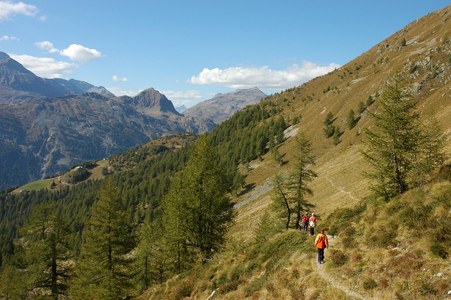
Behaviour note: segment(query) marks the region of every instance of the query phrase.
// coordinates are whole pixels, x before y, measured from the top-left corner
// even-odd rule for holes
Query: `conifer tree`
[[[130,285],[130,279],[129,270],[131,263],[130,259],[127,255],[133,246],[132,237],[130,233],[126,212],[123,207],[119,192],[117,188],[109,177],[101,188],[99,198],[93,205],[90,212],[90,217],[84,229],[80,258],[76,268],[76,276],[71,287],[70,292],[71,298],[78,299],[119,299],[128,296]]]
[[[355,127],[355,126],[357,123],[357,121],[355,117],[355,113],[354,110],[351,109],[348,114],[347,119],[347,123],[348,127],[350,130]]]
[[[285,228],[288,229],[290,225],[291,221],[291,216],[293,209],[290,202],[289,193],[287,186],[287,183],[283,175],[277,173],[273,178],[272,182],[273,186],[272,201],[273,207],[275,211],[286,219]]]
[[[254,232],[255,240],[258,246],[259,245],[263,245],[273,236],[280,230],[280,227],[277,220],[273,217],[274,216],[267,211],[266,211],[262,217],[260,219]]]
[[[378,112],[374,113],[375,125],[372,129],[367,130],[365,141],[368,148],[362,153],[373,169],[365,174],[373,181],[372,189],[375,196],[388,200],[394,196],[404,193],[417,179],[413,178],[418,174],[418,166],[428,164],[437,165],[441,162],[440,146],[427,149],[427,145],[435,144],[440,145],[440,138],[438,134],[432,135],[422,126],[419,113],[415,111],[415,103],[409,99],[409,95],[401,86],[401,79],[399,75],[389,82],[380,98]],[[427,176],[431,170],[423,169],[423,176]]]
[[[142,292],[149,288],[153,283],[163,283],[167,278],[170,270],[171,260],[169,253],[169,248],[167,244],[167,240],[164,234],[163,228],[161,222],[161,218],[154,221],[147,220],[140,228],[138,234],[139,242],[136,249],[136,257],[134,261],[134,264],[136,272],[135,276],[137,280],[137,285],[140,292]]]
[[[34,293],[36,297],[47,295],[54,299],[67,296],[68,280],[70,276],[71,266],[69,261],[71,257],[67,241],[70,230],[57,211],[54,203],[39,204],[35,206],[30,217],[20,231],[22,246],[17,249],[15,255],[10,265],[6,268],[7,272],[4,275],[8,278],[21,277],[20,281],[10,280],[8,289],[9,293],[17,294],[35,291]],[[14,267],[16,272],[12,271],[9,267]]]
[[[183,195],[185,193],[184,186],[185,175],[182,170],[174,176],[170,188],[163,201],[163,213],[164,235],[168,242],[168,251],[171,253],[172,259],[170,268],[173,272],[178,273],[189,269],[194,259],[193,250],[188,249],[187,224],[189,221],[185,212],[186,205],[185,201],[187,201]]]
[[[325,126],[325,127],[323,130],[327,138],[329,138],[333,136],[335,132],[335,127],[333,124],[335,120],[335,118],[332,112],[329,112],[323,122]]]
[[[312,152],[311,143],[302,135],[296,139],[297,145],[296,163],[295,163],[290,176],[290,185],[291,193],[290,202],[292,202],[292,206],[296,215],[296,228],[299,228],[299,222],[303,211],[313,206],[307,201],[306,196],[309,195],[313,195],[312,191],[308,186],[309,183],[315,179],[317,175],[311,168],[315,163],[315,158]]]
[[[285,227],[287,230],[290,226],[292,214],[296,214],[295,227],[298,229],[302,211],[311,207],[313,207],[306,198],[306,197],[313,194],[308,185],[317,175],[311,168],[315,163],[315,158],[312,151],[310,142],[302,135],[301,135],[296,139],[297,145],[296,161],[287,177],[281,174],[276,174],[273,178],[273,193],[272,198],[273,206],[277,213],[282,216],[286,220]]]
[[[199,253],[203,259],[207,259],[220,248],[224,240],[225,235],[233,219],[233,207],[227,194],[231,189],[231,180],[225,178],[226,171],[222,166],[217,152],[212,146],[206,136],[201,136],[190,153],[187,165],[176,177],[171,185],[168,195],[164,201],[165,228],[172,231],[168,235],[172,241],[176,241],[181,254],[188,250],[190,258]]]

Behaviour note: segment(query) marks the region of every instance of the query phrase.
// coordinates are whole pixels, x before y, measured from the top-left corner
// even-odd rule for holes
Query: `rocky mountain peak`
[[[10,58],[9,55],[8,55],[5,53],[0,51],[0,62],[1,64],[1,60],[9,59]]]
[[[42,78],[36,75],[4,52],[0,52],[0,102],[11,102],[18,100],[44,98],[52,98],[63,97],[71,95],[80,95],[96,87],[86,82],[72,79],[68,80],[57,78],[52,79]],[[96,92],[106,95],[107,91],[103,91],[99,88]]]
[[[133,99],[133,103],[136,107],[139,112],[150,115],[155,114],[163,114],[168,113],[178,115],[180,115],[176,110],[173,105],[173,104],[166,96],[162,94],[158,91],[153,88],[150,88],[143,91],[136,96],[131,99]]]
[[[24,67],[18,62],[14,60],[7,54],[3,52],[0,52],[0,74],[2,75],[0,78],[1,79],[0,83],[6,82],[6,80],[8,80],[7,82],[11,81],[11,77],[19,74],[27,76],[31,76],[38,77]]]

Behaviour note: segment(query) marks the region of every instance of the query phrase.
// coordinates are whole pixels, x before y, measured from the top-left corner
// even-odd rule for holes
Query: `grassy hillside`
[[[237,218],[228,238],[224,251],[208,264],[200,266],[192,272],[176,277],[162,285],[154,287],[142,295],[141,299],[332,299],[366,298],[389,299],[443,299],[450,289],[451,265],[446,253],[450,247],[450,182],[449,167],[423,188],[413,190],[385,204],[369,199],[368,179],[361,172],[368,168],[361,154],[364,129],[373,126],[370,113],[378,110],[378,99],[388,79],[400,73],[411,95],[417,102],[417,108],[424,117],[431,115],[437,118],[443,130],[447,155],[451,158],[451,68],[451,7],[447,7],[414,22],[339,69],[300,86],[269,97],[262,102],[269,104],[292,125],[285,132],[286,140],[278,149],[285,163],[281,165],[270,153],[239,168],[246,176],[246,184],[254,188],[236,197]],[[334,237],[326,254],[327,263],[319,268],[314,262],[315,252],[312,239],[296,230],[290,230],[275,234],[267,227],[267,242],[256,243],[255,238],[266,211],[271,212],[271,178],[274,174],[287,172],[292,164],[296,151],[294,137],[300,132],[304,133],[312,143],[317,162],[314,169],[319,175],[312,185],[314,195],[309,200],[316,206],[312,209],[320,216],[320,226],[328,226]],[[323,134],[324,120],[330,111],[335,117],[334,125],[343,131],[337,144]],[[354,128],[348,129],[346,119],[350,109],[355,111],[359,121]],[[273,220],[263,219],[271,227]]]

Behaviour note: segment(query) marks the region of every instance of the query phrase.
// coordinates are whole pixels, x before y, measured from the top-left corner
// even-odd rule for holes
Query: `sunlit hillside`
[[[443,299],[451,288],[449,281],[451,270],[449,258],[432,253],[449,244],[450,194],[449,167],[445,168],[424,188],[412,190],[387,205],[369,201],[369,181],[362,173],[369,168],[360,152],[366,146],[361,142],[366,128],[371,128],[374,120],[370,113],[378,111],[378,100],[388,80],[400,73],[423,118],[434,116],[442,127],[448,159],[451,153],[451,20],[451,7],[447,7],[412,23],[337,70],[302,85],[268,97],[262,103],[270,103],[291,125],[285,132],[285,140],[278,149],[283,161],[276,160],[271,153],[240,167],[241,172],[246,175],[246,183],[251,189],[234,198],[238,214],[224,250],[208,265],[200,266],[192,272],[175,278],[146,292],[140,299],[180,298],[193,299],[352,299]],[[315,264],[315,252],[312,239],[296,230],[289,230],[274,237],[262,246],[255,243],[255,235],[265,213],[271,210],[271,179],[274,174],[288,173],[296,153],[296,136],[301,132],[311,141],[317,160],[314,169],[319,176],[311,185],[314,194],[309,199],[314,206],[312,210],[318,214],[321,226],[329,226],[335,236],[327,253],[331,262],[320,268]],[[325,118],[330,112],[334,117],[334,125],[343,132],[338,139],[326,138],[323,131]],[[415,215],[425,223],[431,214],[439,222],[426,228],[413,224]],[[348,129],[347,116],[352,109],[355,113],[358,122],[353,129]],[[428,236],[446,239],[435,250]],[[399,222],[394,226],[386,219],[393,219]]]

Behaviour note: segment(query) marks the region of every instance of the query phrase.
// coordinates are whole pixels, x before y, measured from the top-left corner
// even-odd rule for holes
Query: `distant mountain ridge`
[[[0,52],[0,188],[20,184],[58,173],[77,163],[109,156],[142,144],[156,137],[178,133],[187,132],[196,134],[210,130],[216,125],[210,119],[185,116],[176,111],[171,101],[165,96],[152,88],[144,91],[134,97],[116,97],[103,87],[96,87],[83,81],[58,79],[45,79],[37,76],[4,53]]]
[[[260,90],[256,87],[248,89],[241,89],[227,93],[220,93],[216,95],[211,99],[204,101],[189,108],[184,111],[184,115],[192,117],[201,117],[208,118],[218,124],[229,118],[236,112],[249,105],[255,104],[267,96]]]
[[[151,104],[154,99],[145,94],[132,98],[124,98],[108,97],[95,93],[87,93],[80,95],[63,97],[50,100],[36,99],[11,103],[0,103],[0,171],[0,187],[19,184],[63,171],[75,164],[83,161],[103,158],[123,151],[146,142],[151,139],[164,135],[186,132],[198,133],[210,130],[216,125],[211,121],[196,119],[182,116],[165,109],[165,105],[158,102]],[[150,103],[139,112],[140,105],[136,109],[128,101],[139,104]]]
[[[106,89],[102,87],[96,87],[93,85],[83,81],[73,80],[75,79],[67,80],[58,78],[52,79],[47,79],[39,77],[24,67],[4,52],[0,52],[0,102],[8,102],[33,98],[51,98],[62,97],[70,95],[79,95],[95,89],[106,91]],[[114,95],[112,93],[108,92],[110,95]]]

